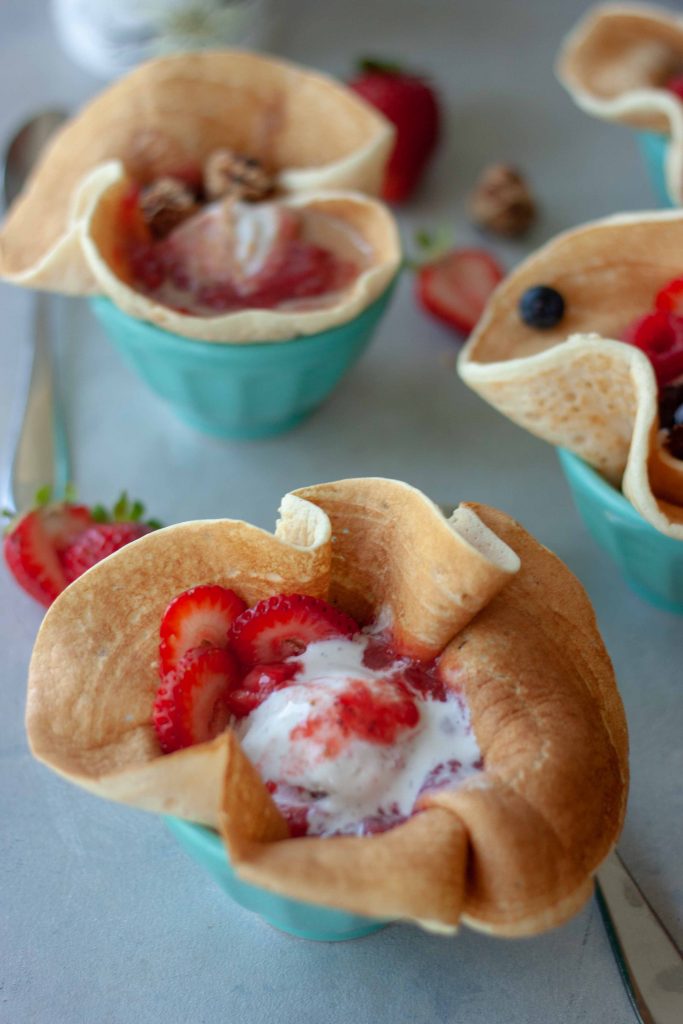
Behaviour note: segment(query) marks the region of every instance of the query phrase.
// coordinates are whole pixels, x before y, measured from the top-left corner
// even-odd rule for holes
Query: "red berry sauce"
[[[135,184],[121,199],[119,211],[119,232],[122,240],[115,253],[115,267],[137,290],[185,315],[210,317],[250,309],[272,309],[294,303],[314,306],[320,297],[346,289],[357,276],[359,269],[351,260],[340,259],[331,251],[301,238],[296,221],[291,235],[278,244],[275,254],[259,272],[253,282],[235,282],[226,270],[226,279],[206,281],[196,278],[182,247],[175,246],[173,232],[165,238],[155,239],[144,221],[139,204],[140,188]]]

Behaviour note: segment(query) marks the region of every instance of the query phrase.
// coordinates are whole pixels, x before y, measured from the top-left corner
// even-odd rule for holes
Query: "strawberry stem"
[[[442,224],[434,232],[426,229],[418,229],[413,235],[413,253],[404,259],[404,266],[415,271],[420,269],[424,266],[437,261],[453,248],[454,240],[452,228]]]
[[[46,506],[50,503],[52,496],[52,486],[47,484],[37,490],[35,496],[35,502],[37,506],[42,507]]]
[[[399,63],[381,58],[369,57],[365,57],[358,60],[357,64],[357,68],[360,72],[370,74],[374,73],[392,75],[399,75],[404,73],[404,70]]]

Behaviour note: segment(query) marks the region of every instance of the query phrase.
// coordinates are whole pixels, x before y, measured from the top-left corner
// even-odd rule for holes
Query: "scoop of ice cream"
[[[297,236],[299,224],[296,212],[275,203],[248,204],[227,199],[207,205],[200,213],[185,221],[170,234],[163,243],[164,260],[168,265],[178,268],[191,286],[199,284],[204,287],[229,281],[238,293],[245,294],[258,287],[263,278],[279,263],[289,241]]]
[[[332,639],[311,644],[296,660],[302,665],[289,686],[273,693],[253,712],[237,727],[243,747],[266,781],[276,786],[275,799],[308,807],[308,833],[324,835],[353,830],[367,820],[384,815],[399,820],[410,815],[420,792],[430,781],[440,786],[474,771],[480,756],[465,704],[454,694],[441,701],[413,691],[404,674],[410,663],[400,659],[377,670],[365,666],[363,658],[368,638],[351,639]]]

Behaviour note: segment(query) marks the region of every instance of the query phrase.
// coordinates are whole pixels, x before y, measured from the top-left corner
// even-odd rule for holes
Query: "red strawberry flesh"
[[[202,648],[189,651],[180,661],[174,671],[167,674],[159,686],[154,704],[153,721],[159,743],[165,754],[199,743],[208,741],[223,732],[229,723],[231,714],[227,699],[230,692],[239,682],[240,672],[234,656],[226,648]]]
[[[359,628],[352,618],[322,600],[303,595],[276,595],[262,601],[239,616],[232,625],[230,633],[231,646],[244,666],[280,661],[303,652],[310,643],[332,637],[353,635]]]
[[[218,585],[199,585],[184,592],[173,599],[165,611],[160,628],[160,672],[162,676],[173,670],[186,653],[195,648],[208,647],[227,648],[229,630],[235,619],[246,610],[246,603],[232,590]]]
[[[440,111],[436,93],[429,83],[418,75],[406,73],[397,68],[370,61],[365,63],[366,71],[349,83],[352,89],[383,114],[395,126],[396,134],[394,145],[385,172],[382,195],[386,201],[398,203],[407,200],[415,190],[438,143],[440,134]]]
[[[676,95],[679,99],[683,100],[683,74],[677,74],[668,80],[665,87],[670,91]]]
[[[61,560],[67,581],[72,582],[97,563],[133,541],[151,532],[151,527],[143,523],[133,522],[114,522],[112,523],[95,523],[79,535],[62,554]]]
[[[63,554],[76,537],[91,525],[93,521],[89,510],[84,506],[60,504],[35,508],[20,518],[4,537],[4,554],[7,563],[16,580],[26,592],[41,604],[49,606],[64,589],[69,581],[63,566]]]
[[[269,665],[258,665],[251,669],[244,677],[239,687],[230,693],[229,702],[232,713],[238,718],[244,717],[254,710],[272,693],[287,686],[300,667],[300,663],[295,661],[290,661],[283,663],[277,663]]]
[[[622,336],[623,341],[640,349],[648,356],[653,366],[659,387],[666,385],[683,373],[683,318],[659,309],[640,317],[627,328]]]
[[[453,250],[439,259],[422,267],[417,273],[417,292],[419,300],[426,310],[461,333],[467,335],[474,329],[492,293],[505,274],[490,254],[484,250],[472,249]]]

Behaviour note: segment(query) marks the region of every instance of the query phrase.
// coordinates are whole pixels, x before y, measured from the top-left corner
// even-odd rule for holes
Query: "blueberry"
[[[564,315],[565,305],[563,297],[557,290],[545,285],[538,285],[530,288],[522,295],[519,304],[519,311],[521,318],[528,326],[540,329],[548,329],[553,327],[561,321]]]

